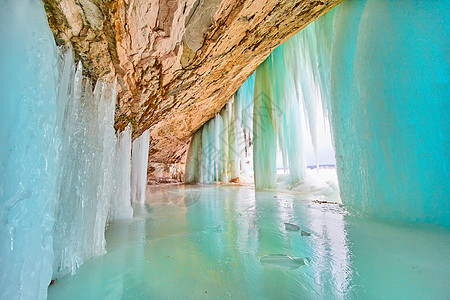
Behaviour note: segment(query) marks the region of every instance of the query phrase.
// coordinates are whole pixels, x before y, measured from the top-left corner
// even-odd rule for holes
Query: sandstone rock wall
[[[222,108],[231,96],[273,49],[343,0],[308,1],[304,0],[84,0],[44,0],[50,26],[59,45],[72,45],[77,59],[81,59],[86,68],[85,73],[94,79],[102,77],[112,81],[117,75],[118,93],[116,112],[116,128],[122,129],[130,122],[133,126],[133,137],[137,136],[149,127],[151,131],[149,163],[169,164],[182,162],[191,135]]]

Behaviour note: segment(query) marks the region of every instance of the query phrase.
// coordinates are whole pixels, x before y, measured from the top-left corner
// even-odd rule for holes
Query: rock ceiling
[[[58,45],[72,46],[77,59],[82,61],[85,68],[85,74],[95,80],[100,77],[112,82],[117,76],[116,128],[123,129],[127,124],[132,123],[134,138],[150,127],[150,162],[168,163],[179,162],[184,157],[191,135],[222,108],[241,85],[273,49],[343,0],[308,1],[302,0],[89,0],[43,0],[50,25]]]

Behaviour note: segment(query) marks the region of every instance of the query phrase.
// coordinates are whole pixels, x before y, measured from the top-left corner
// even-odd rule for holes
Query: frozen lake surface
[[[358,299],[411,299],[424,298],[443,299],[450,295],[450,229],[430,225],[422,225],[383,221],[356,214],[339,204],[316,203],[316,196],[294,192],[256,192],[250,187],[227,185],[168,185],[147,187],[147,204],[134,207],[134,219],[111,222],[106,233],[108,254],[93,259],[81,266],[76,275],[57,280],[49,289],[48,299],[200,299],[204,298],[223,299],[331,299],[335,298]],[[301,227],[299,231],[286,230],[285,222]],[[311,235],[302,235],[301,231]]]

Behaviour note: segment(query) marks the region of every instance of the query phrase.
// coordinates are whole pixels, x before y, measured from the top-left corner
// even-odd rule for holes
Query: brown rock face
[[[343,0],[308,1],[304,0],[99,0],[44,0],[49,22],[58,44],[72,45],[77,58],[82,60],[87,74],[94,79],[102,77],[112,81],[117,75],[118,85],[118,96],[116,114],[116,127],[121,130],[130,122],[133,126],[133,137],[150,128],[151,132],[149,161],[155,163],[178,163],[183,159],[191,135],[222,108],[228,100],[274,48]]]

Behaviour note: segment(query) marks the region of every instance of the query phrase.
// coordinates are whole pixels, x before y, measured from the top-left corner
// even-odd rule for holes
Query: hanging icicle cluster
[[[2,174],[18,174],[2,181],[1,196],[11,198],[1,206],[3,218],[8,220],[0,232],[9,234],[1,236],[4,245],[9,244],[8,253],[16,259],[5,262],[2,270],[13,269],[18,271],[8,275],[15,282],[2,284],[0,296],[18,295],[21,290],[26,298],[45,298],[47,286],[51,278],[57,278],[76,271],[79,266],[91,258],[106,253],[105,229],[108,220],[131,218],[133,214],[130,200],[131,150],[131,128],[127,127],[122,133],[115,134],[114,117],[116,98],[115,86],[98,80],[93,90],[90,80],[82,76],[82,65],[75,66],[71,48],[62,55],[55,45],[43,9],[34,3],[21,1],[17,4],[12,2],[7,3],[16,14],[29,14],[38,20],[34,26],[42,30],[35,33],[31,27],[22,33],[28,38],[2,36],[13,48],[27,49],[25,53],[17,54],[2,46],[1,52],[16,62],[15,68],[6,69],[10,72],[18,68],[17,75],[10,78],[27,78],[28,89],[20,88],[16,79],[12,80],[11,86],[1,91],[10,91],[2,104],[9,106],[16,105],[19,109],[10,109],[12,117],[20,125],[16,130],[11,121],[4,129],[10,137],[22,137],[16,141],[8,138],[4,147],[15,156],[0,154],[0,160],[14,162],[16,172],[5,170]],[[9,22],[19,28],[24,24],[13,18]],[[19,116],[30,109],[27,121]],[[49,66],[42,64],[42,52]],[[26,176],[30,171],[34,179],[29,181]],[[26,263],[27,268],[22,267],[30,258],[37,263]],[[33,151],[33,156],[22,150],[27,148]],[[30,253],[27,249],[35,249],[37,257]],[[149,139],[143,155],[147,157]],[[35,205],[21,206],[27,203],[26,198]],[[29,61],[38,62],[28,68]],[[1,164],[9,169],[14,165]],[[15,133],[20,127],[23,133]],[[27,224],[21,220],[26,216]],[[23,56],[28,60],[23,64]],[[143,180],[147,181],[145,171]],[[34,172],[34,166],[40,166]],[[24,166],[22,170],[16,166]]]
[[[60,132],[62,138],[59,181],[56,209],[56,218],[53,235],[54,244],[53,279],[69,273],[74,273],[78,267],[93,256],[104,254],[106,245],[104,234],[108,215],[111,220],[132,217],[132,210],[130,202],[130,171],[131,131],[129,127],[122,133],[116,136],[114,128],[115,88],[99,79],[93,91],[89,79],[83,77],[81,63],[75,68],[71,49],[64,54],[60,70],[58,96]]]
[[[253,165],[255,185],[258,188],[275,188],[277,181],[277,152],[281,153],[284,168],[289,170],[291,185],[302,179],[306,168],[304,144],[311,142],[317,159],[318,151],[317,127],[320,121],[324,121],[329,128],[328,117],[329,100],[326,73],[322,66],[321,60],[324,50],[316,51],[318,48],[314,39],[317,29],[312,23],[303,32],[277,48],[271,54],[234,96],[235,100],[227,105],[235,107],[237,112],[245,111],[247,115],[226,114],[230,110],[228,106],[219,114],[196,132],[192,139],[187,161],[186,182],[199,182],[228,181],[234,177],[222,176],[230,172],[223,167],[227,163],[233,167],[233,158],[226,160],[228,147],[234,144],[227,140],[231,137],[239,143],[240,136],[236,137],[223,128],[233,128],[233,132],[243,133],[246,147],[231,147],[238,158],[242,150],[249,157],[248,150],[253,143]],[[233,122],[246,121],[235,130]],[[314,41],[314,47],[305,48],[310,42]],[[242,107],[253,109],[246,110]],[[235,171],[234,176],[239,176]],[[223,143],[224,139],[229,142]]]
[[[253,75],[247,81],[219,114],[209,121],[201,128],[196,132],[192,138],[187,159],[185,175],[185,181],[189,183],[194,182],[209,183],[217,181],[226,182],[237,180],[240,176],[242,172],[248,171],[247,163],[250,150],[252,125],[250,121],[252,116],[253,104],[252,98],[253,94]]]
[[[82,65],[75,66],[71,48],[62,55],[56,46],[41,2],[23,0],[15,1],[7,0],[0,11],[2,28],[7,29],[0,32],[0,52],[6,63],[0,67],[1,85],[2,140],[3,144],[0,153],[1,184],[0,189],[0,212],[4,222],[0,222],[1,260],[0,277],[4,279],[0,284],[0,298],[13,298],[18,296],[33,299],[45,299],[48,285],[51,279],[75,272],[78,267],[93,256],[105,253],[105,229],[107,221],[133,217],[133,210],[130,203],[131,141],[131,128],[127,128],[122,133],[116,134],[114,128],[114,117],[116,98],[115,86],[98,80],[93,90],[90,80],[82,75]]]
[[[255,187],[260,188],[276,188],[276,171],[277,143],[282,155],[284,168],[289,168],[292,183],[302,179],[305,167],[303,155],[302,136],[302,116],[295,90],[295,83],[286,66],[284,58],[284,48],[281,44],[256,71],[254,102],[253,134],[254,146],[254,167]]]

